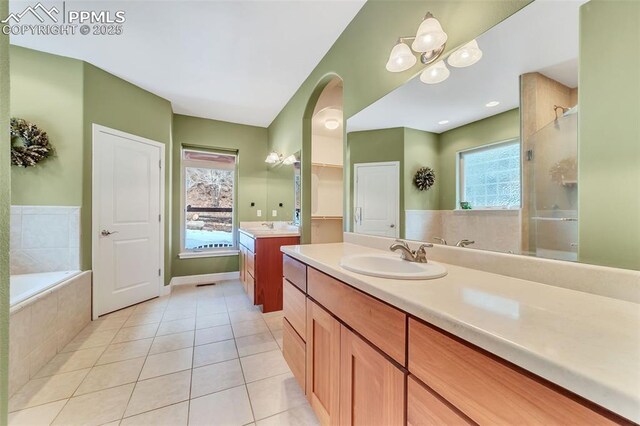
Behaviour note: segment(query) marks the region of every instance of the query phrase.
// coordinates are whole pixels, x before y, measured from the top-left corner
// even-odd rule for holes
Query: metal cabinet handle
[[[102,236],[107,237],[105,236],[110,236],[112,234],[118,233],[118,231],[114,231],[102,230],[101,233]]]

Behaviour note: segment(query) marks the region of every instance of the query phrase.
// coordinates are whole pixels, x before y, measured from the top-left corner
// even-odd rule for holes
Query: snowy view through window
[[[191,167],[185,167],[186,189],[186,219],[185,248],[191,250],[229,247],[233,247],[233,196],[234,170]]]

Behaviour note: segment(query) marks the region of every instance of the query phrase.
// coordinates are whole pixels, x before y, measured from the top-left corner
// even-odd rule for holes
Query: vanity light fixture
[[[269,153],[265,160],[265,163],[271,164],[275,164],[281,161],[282,156],[278,153],[274,151],[270,152],[272,153]]]
[[[500,102],[498,101],[491,101],[484,105],[487,107],[494,107],[500,104]]]
[[[292,154],[293,155],[290,155],[283,160],[282,159],[282,164],[285,165],[291,165],[293,164],[297,161],[296,156]]]
[[[447,61],[450,66],[459,68],[471,66],[477,62],[482,58],[483,53],[480,49],[476,40],[475,39],[459,48],[448,57]]]
[[[325,128],[330,129],[328,130],[333,130],[337,129],[340,125],[340,122],[336,119],[334,119],[330,118],[332,119],[327,119],[324,124]]]
[[[426,65],[435,62],[444,50],[448,36],[437,19],[429,11],[419,27],[415,36],[404,36],[399,38],[395,46],[393,47],[386,65],[386,69],[391,72],[400,72],[408,70],[418,62],[413,52],[419,53],[421,63]],[[412,40],[411,50],[407,43]]]
[[[449,120],[442,120],[437,123],[440,125],[445,125],[449,123]]]
[[[445,80],[449,77],[450,73],[449,69],[446,67],[445,62],[441,60],[423,71],[420,76],[420,80],[424,83],[429,84],[436,84],[441,82]]]

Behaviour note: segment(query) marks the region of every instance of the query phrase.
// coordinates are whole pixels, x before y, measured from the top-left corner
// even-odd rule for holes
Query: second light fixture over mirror
[[[429,11],[419,26],[415,36],[405,36],[399,37],[397,43],[391,50],[386,69],[391,72],[403,72],[413,67],[417,62],[416,54],[419,54],[420,62],[425,65],[432,64],[421,73],[420,80],[426,84],[437,84],[447,79],[451,73],[443,60],[435,62],[444,51],[448,37],[440,23]],[[471,66],[482,58],[482,52],[476,40],[472,40],[458,49],[450,55],[447,61],[450,66],[460,68]],[[411,47],[407,44],[412,40]]]

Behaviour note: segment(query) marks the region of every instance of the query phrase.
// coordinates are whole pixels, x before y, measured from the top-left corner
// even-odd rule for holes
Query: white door
[[[162,283],[161,250],[163,242],[161,208],[163,197],[162,161],[165,147],[156,142],[93,124],[93,181],[92,185],[93,251],[93,318],[159,296]]]
[[[355,232],[365,234],[397,238],[399,234],[399,162],[387,162],[385,163],[363,163],[354,165],[355,186],[354,190],[355,208]]]

